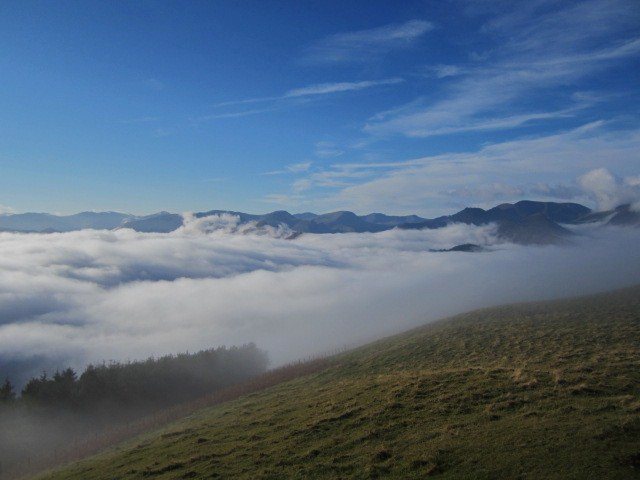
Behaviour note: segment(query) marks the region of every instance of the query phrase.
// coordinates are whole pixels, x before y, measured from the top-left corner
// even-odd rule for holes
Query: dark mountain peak
[[[451,248],[445,249],[436,249],[430,251],[434,252],[481,252],[486,250],[485,248],[479,245],[470,243],[463,244],[457,245]]]
[[[473,207],[467,207],[455,214],[448,217],[450,222],[458,223],[462,223],[478,225],[491,222],[491,219],[487,215],[487,211],[481,208]]]
[[[453,215],[423,221],[413,225],[409,224],[403,225],[399,228],[440,228],[451,223],[461,223],[473,225],[482,225],[494,223],[498,226],[498,234],[502,239],[516,243],[531,244],[544,244],[565,242],[566,238],[572,235],[570,231],[560,226],[559,223],[575,223],[579,218],[589,214],[591,210],[579,204],[567,203],[541,202],[528,200],[524,200],[514,204],[508,203],[501,204],[488,210],[476,207],[467,207]]]
[[[94,212],[86,211],[71,215],[54,215],[47,213],[39,213],[31,212],[19,214],[13,214],[5,215],[0,217],[0,229],[8,231],[33,232],[65,232],[84,229],[112,229],[118,227],[124,220],[135,218],[131,215],[114,212]]]
[[[126,221],[122,224],[121,228],[125,228],[132,229],[138,232],[151,233],[167,233],[179,229],[183,224],[183,219],[182,215],[162,211],[151,215]]]
[[[350,219],[354,220],[360,218],[356,214],[350,211],[337,211],[319,215],[315,220],[321,219],[325,220],[334,221],[339,219],[344,220]]]
[[[450,217],[446,216],[442,216],[434,219],[429,219],[423,220],[419,222],[405,223],[398,225],[398,229],[433,229],[442,228],[446,226],[450,223]]]
[[[568,239],[574,233],[559,225],[543,213],[537,213],[516,221],[504,220],[498,224],[498,236],[502,239],[514,243],[527,245],[532,244],[542,245],[567,243]]]
[[[258,226],[262,226],[267,225],[271,226],[276,227],[283,224],[291,228],[297,224],[303,221],[295,217],[286,211],[280,210],[281,211],[276,211],[266,214],[257,217],[258,222]]]
[[[534,209],[539,207],[540,206],[547,205],[551,202],[544,202],[528,200],[520,200],[514,204],[508,203],[502,205],[507,205],[510,207],[515,207],[524,209],[527,208],[532,208]]]
[[[493,207],[493,209],[500,210],[506,210],[514,208],[514,205],[510,203],[504,203],[500,204],[495,207]]]
[[[337,211],[317,216],[309,223],[317,225],[321,228],[327,228],[332,232],[336,233],[343,232],[375,232],[389,229],[383,225],[372,224],[366,221],[352,212],[348,211]]]
[[[484,213],[487,211],[479,207],[466,207],[462,210],[460,211],[455,215],[460,214],[473,214]],[[505,205],[509,205],[507,204],[502,204]]]
[[[590,213],[592,210],[580,204],[572,203],[540,202],[536,201],[524,200],[518,202],[513,206],[519,215],[524,217],[536,214],[542,213],[555,222],[564,223],[573,223],[581,217]]]
[[[318,216],[317,214],[310,212],[302,212],[304,213],[299,213],[292,215],[295,217],[301,220],[312,220]]]
[[[448,251],[455,252],[480,252],[485,250],[485,248],[479,245],[470,243],[466,243],[466,244],[457,245],[449,249]]]
[[[636,226],[640,227],[640,212],[633,209],[630,204],[619,205],[614,211],[614,214],[608,222],[609,225],[624,226]]]
[[[398,226],[407,223],[416,223],[424,221],[425,219],[416,215],[396,216],[387,215],[382,213],[373,213],[360,217],[364,220],[370,223],[390,226],[391,227]]]
[[[283,210],[278,210],[280,211],[275,211],[261,216],[261,220],[270,219],[277,220],[284,223],[295,222],[300,219],[298,219],[288,212]]]

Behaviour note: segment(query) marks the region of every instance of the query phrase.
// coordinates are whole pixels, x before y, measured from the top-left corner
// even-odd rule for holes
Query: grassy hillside
[[[337,363],[322,371],[197,413],[161,431],[150,433],[118,448],[44,476],[49,479],[234,478],[425,478],[598,478],[640,478],[640,287],[613,293],[567,301],[499,307],[469,313],[372,344],[339,357]]]

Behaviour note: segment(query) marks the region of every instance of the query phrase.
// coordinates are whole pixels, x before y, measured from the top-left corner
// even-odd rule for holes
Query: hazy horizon
[[[581,193],[574,198],[566,199],[532,195],[501,202],[489,200],[466,204],[462,208],[481,208],[488,209],[504,203],[516,203],[520,201],[531,201],[581,204],[595,211],[607,211],[623,205],[631,205],[634,210],[640,209],[640,183],[633,177],[622,179],[604,167],[587,172],[576,179],[575,191]],[[147,216],[164,212],[183,214],[202,212],[214,210],[227,211],[241,211],[236,208],[222,209],[215,205],[210,206],[201,210],[154,210],[146,212],[136,212],[128,210],[121,210],[107,209],[103,210],[87,209],[65,212],[54,212],[46,210],[18,211],[5,207],[0,211],[0,215],[15,215],[31,213],[61,216],[66,216],[84,213],[117,213],[136,216]],[[286,211],[295,215],[306,213],[322,214],[337,211],[350,211],[359,215],[378,213],[401,216],[420,215],[414,211],[399,211],[389,210],[377,211],[352,209],[347,206],[329,211],[321,211],[288,209],[284,207],[278,208],[243,212],[257,215],[269,213],[276,211]],[[432,216],[436,217],[456,212],[454,207],[440,211]]]

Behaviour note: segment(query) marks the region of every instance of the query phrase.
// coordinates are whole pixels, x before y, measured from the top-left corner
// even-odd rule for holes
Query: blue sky
[[[325,211],[341,209],[436,215],[467,205],[485,206],[523,198],[594,201],[593,194],[584,193],[580,177],[594,169],[607,168],[621,185],[637,185],[640,173],[640,3],[634,0],[591,0],[576,2],[537,0],[522,2],[481,1],[347,2],[232,1],[46,2],[4,0],[0,6],[0,201],[3,210],[71,213],[82,210],[114,210],[142,213],[220,208],[259,212],[283,209],[294,211]]]

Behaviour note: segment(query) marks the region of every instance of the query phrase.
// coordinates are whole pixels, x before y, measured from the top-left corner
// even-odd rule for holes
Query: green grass
[[[149,433],[115,449],[39,477],[48,479],[241,478],[394,478],[491,479],[495,478],[566,479],[640,478],[640,287],[608,294],[556,302],[509,306],[472,312],[375,343],[340,356],[335,364],[323,372],[306,376],[197,413],[158,432]]]

